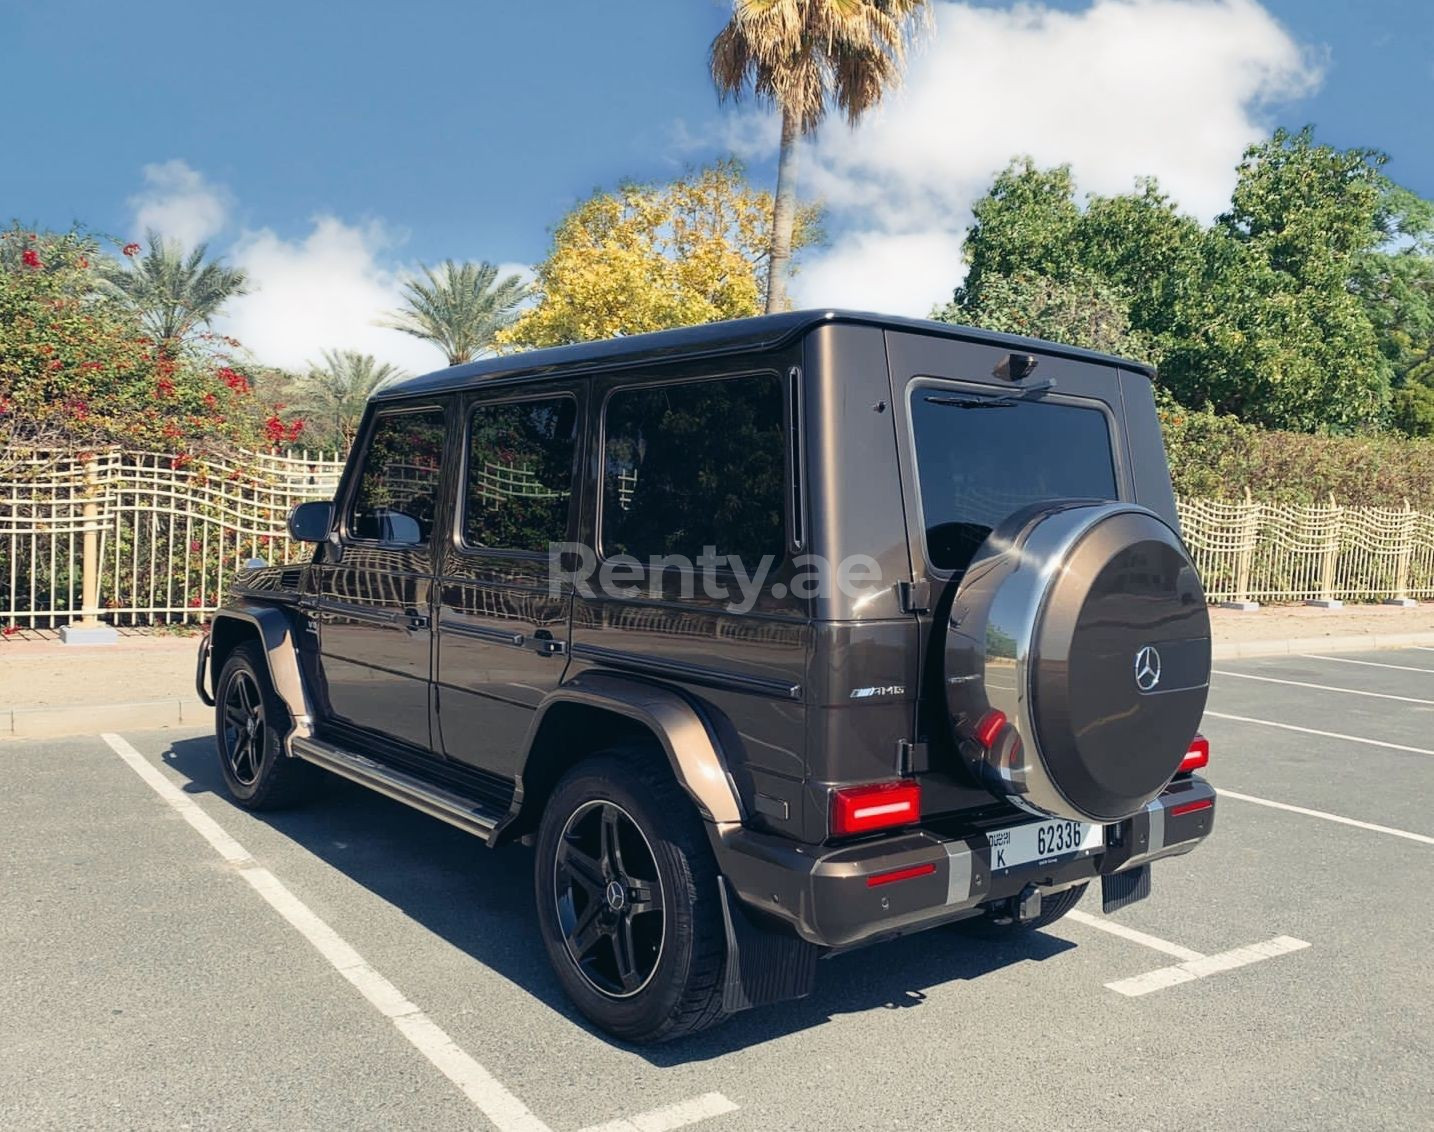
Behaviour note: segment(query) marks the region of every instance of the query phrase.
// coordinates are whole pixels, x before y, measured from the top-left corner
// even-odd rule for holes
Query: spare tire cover
[[[1205,711],[1211,660],[1209,615],[1198,575],[1177,533],[1153,512],[1133,504],[1067,501],[1024,508],[991,533],[964,574],[952,600],[944,652],[946,699],[957,747],[977,778],[993,793],[1034,814],[1103,822],[1129,817],[1156,797],[1176,773]],[[984,720],[987,746],[973,737]]]

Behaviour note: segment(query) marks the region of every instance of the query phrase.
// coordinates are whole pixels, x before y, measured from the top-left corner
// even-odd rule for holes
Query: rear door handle
[[[539,629],[525,642],[525,647],[543,656],[547,657],[565,655],[567,651],[567,643],[562,640],[555,639],[547,629]]]

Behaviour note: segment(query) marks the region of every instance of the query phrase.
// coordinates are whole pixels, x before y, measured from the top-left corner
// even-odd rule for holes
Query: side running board
[[[294,736],[290,744],[293,754],[487,841],[495,829],[508,815],[396,768],[317,739]]]

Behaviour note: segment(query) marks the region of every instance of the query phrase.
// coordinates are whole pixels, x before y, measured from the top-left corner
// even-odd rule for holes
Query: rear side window
[[[994,527],[1017,510],[1031,504],[1057,499],[1117,499],[1118,493],[1108,418],[1101,410],[1051,401],[1007,400],[921,386],[912,393],[911,408],[918,477],[929,562],[941,570],[962,571]]]
[[[387,544],[417,546],[429,543],[438,505],[438,492],[445,437],[445,412],[435,409],[385,414],[377,419],[361,462],[362,472],[348,523],[353,538],[378,540]]]
[[[662,386],[621,389],[612,394],[606,406],[602,524],[603,551],[609,555],[623,553],[645,560],[654,556],[681,555],[694,561],[705,552],[722,557],[738,556],[750,571],[767,554],[780,561],[785,551],[784,477],[785,461],[784,395],[780,380],[772,374]]]
[[[466,546],[496,548],[547,553],[551,543],[566,540],[575,450],[576,402],[570,397],[562,396],[519,402],[476,406],[469,419],[467,479],[462,530]]]

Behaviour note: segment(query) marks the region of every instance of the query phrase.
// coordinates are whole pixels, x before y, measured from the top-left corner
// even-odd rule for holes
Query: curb
[[[1410,633],[1359,634],[1215,643],[1212,649],[1212,656],[1214,660],[1328,652],[1353,652],[1403,648],[1418,646],[1434,647],[1434,632],[1414,632]]]
[[[196,725],[202,722],[212,722],[212,710],[196,698],[188,698],[114,704],[78,705],[0,710],[0,739],[36,739],[95,734],[126,729],[143,730]]]

